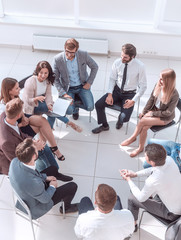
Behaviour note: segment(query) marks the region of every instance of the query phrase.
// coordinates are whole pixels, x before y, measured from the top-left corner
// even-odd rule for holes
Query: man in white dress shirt
[[[91,201],[88,197],[83,198],[78,206],[79,210],[79,216],[76,223],[74,230],[76,235],[79,239],[88,240],[122,240],[129,236],[133,233],[134,229],[134,220],[132,215],[130,211],[122,208],[121,202],[114,189],[108,185],[104,184],[100,184],[97,189],[95,195],[95,204],[98,206],[95,210]]]
[[[162,145],[152,143],[154,144],[148,144],[145,149],[145,156],[146,160],[152,167],[136,172],[136,173],[130,170],[125,169],[121,170],[121,175],[128,183],[130,187],[132,193],[128,201],[128,208],[132,213],[134,217],[135,221],[135,225],[138,218],[139,207],[147,210],[147,211],[165,219],[172,221],[176,220],[181,214],[181,193],[180,189],[181,183],[181,175],[177,166],[170,156],[166,156],[166,151]],[[149,177],[145,180],[145,185],[141,191],[130,178],[141,177],[145,176]]]
[[[116,128],[118,129],[122,128],[123,122],[128,122],[132,113],[134,106],[135,102],[142,96],[146,89],[147,85],[145,69],[144,64],[136,58],[136,48],[131,44],[126,44],[122,46],[121,58],[117,59],[113,64],[109,82],[109,87],[107,93],[96,102],[95,107],[97,112],[97,116],[98,124],[103,124],[91,131],[95,134],[100,133],[100,132],[109,130],[109,126],[107,122],[105,111],[105,107],[115,104],[119,104],[121,108],[121,111],[119,115],[118,120],[116,124]]]

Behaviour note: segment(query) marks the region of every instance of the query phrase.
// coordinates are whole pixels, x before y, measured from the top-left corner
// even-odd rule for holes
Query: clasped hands
[[[124,180],[128,181],[132,178],[137,177],[137,175],[134,171],[125,169],[121,169],[123,170],[119,170],[121,176]]]
[[[52,176],[47,176],[46,181],[51,183],[49,184],[52,185],[56,188],[57,188],[57,181],[56,177]]]

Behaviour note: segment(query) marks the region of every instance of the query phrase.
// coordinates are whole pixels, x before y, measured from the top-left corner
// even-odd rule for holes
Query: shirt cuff
[[[55,186],[51,185],[48,186],[55,188]]]

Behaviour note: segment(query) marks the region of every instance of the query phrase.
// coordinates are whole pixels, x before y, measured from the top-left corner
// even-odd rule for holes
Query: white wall
[[[23,0],[3,0],[4,12],[5,16],[0,19],[0,34],[1,32],[0,44],[32,46],[33,34],[51,35],[69,37],[108,39],[110,52],[115,53],[120,52],[122,44],[129,42],[135,44],[139,54],[146,54],[151,55],[181,57],[181,50],[180,46],[181,38],[181,20],[177,10],[180,5],[180,0],[174,0],[174,5],[171,0],[137,0],[135,6],[135,0],[129,0],[125,1],[119,0],[100,0],[99,2],[95,0],[88,1],[82,0],[74,0],[66,2],[62,0],[52,0],[52,2],[45,0],[36,1],[34,0],[28,2]],[[76,21],[74,17],[77,1],[78,12]],[[158,28],[154,28],[156,24]],[[61,10],[58,9],[61,5]],[[63,8],[64,13],[61,12]],[[155,15],[155,9],[157,10]],[[176,14],[173,14],[174,10]]]

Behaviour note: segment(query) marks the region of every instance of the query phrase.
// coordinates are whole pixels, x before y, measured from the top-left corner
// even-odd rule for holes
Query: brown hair
[[[136,51],[136,47],[133,45],[128,43],[122,46],[122,50],[124,53],[125,54],[129,55],[130,58],[132,58],[136,57],[137,52]]]
[[[162,103],[167,104],[170,100],[172,96],[175,89],[176,81],[176,74],[174,70],[169,68],[164,70],[161,73],[164,84],[165,85],[163,89],[163,95],[161,101]],[[158,82],[154,90],[153,95],[156,97],[158,97],[161,91],[161,87],[158,80]]]
[[[15,98],[11,100],[6,104],[6,110],[5,110],[7,118],[12,119],[13,119],[19,114],[20,114],[23,108],[23,101],[19,98]]]
[[[68,50],[72,50],[76,48],[76,52],[78,50],[79,46],[79,42],[77,41],[73,38],[69,39],[65,42],[65,43],[64,47],[70,49]]]
[[[47,68],[49,72],[48,79],[48,83],[53,85],[55,78],[55,74],[53,72],[51,65],[46,61],[40,61],[37,65],[35,70],[33,74],[37,76],[41,70],[41,69],[46,68]]]
[[[32,159],[33,156],[36,152],[36,150],[32,139],[30,138],[26,138],[24,141],[19,144],[18,145],[15,152],[16,156],[21,162],[25,163],[29,163]]]
[[[117,198],[117,196],[115,190],[110,186],[106,184],[99,184],[97,190],[95,193],[95,201],[98,207],[99,208],[103,211],[111,211],[115,205]]]
[[[16,79],[12,78],[7,78],[3,79],[1,86],[1,92],[0,101],[3,100],[5,104],[6,103],[9,102],[11,99],[11,95],[10,97],[9,91],[11,91],[15,86],[18,81]]]
[[[153,143],[152,144],[148,144],[145,148],[145,152],[148,157],[149,161],[153,161],[155,164],[155,166],[161,166],[165,164],[165,162],[167,154],[165,149],[162,145]]]

